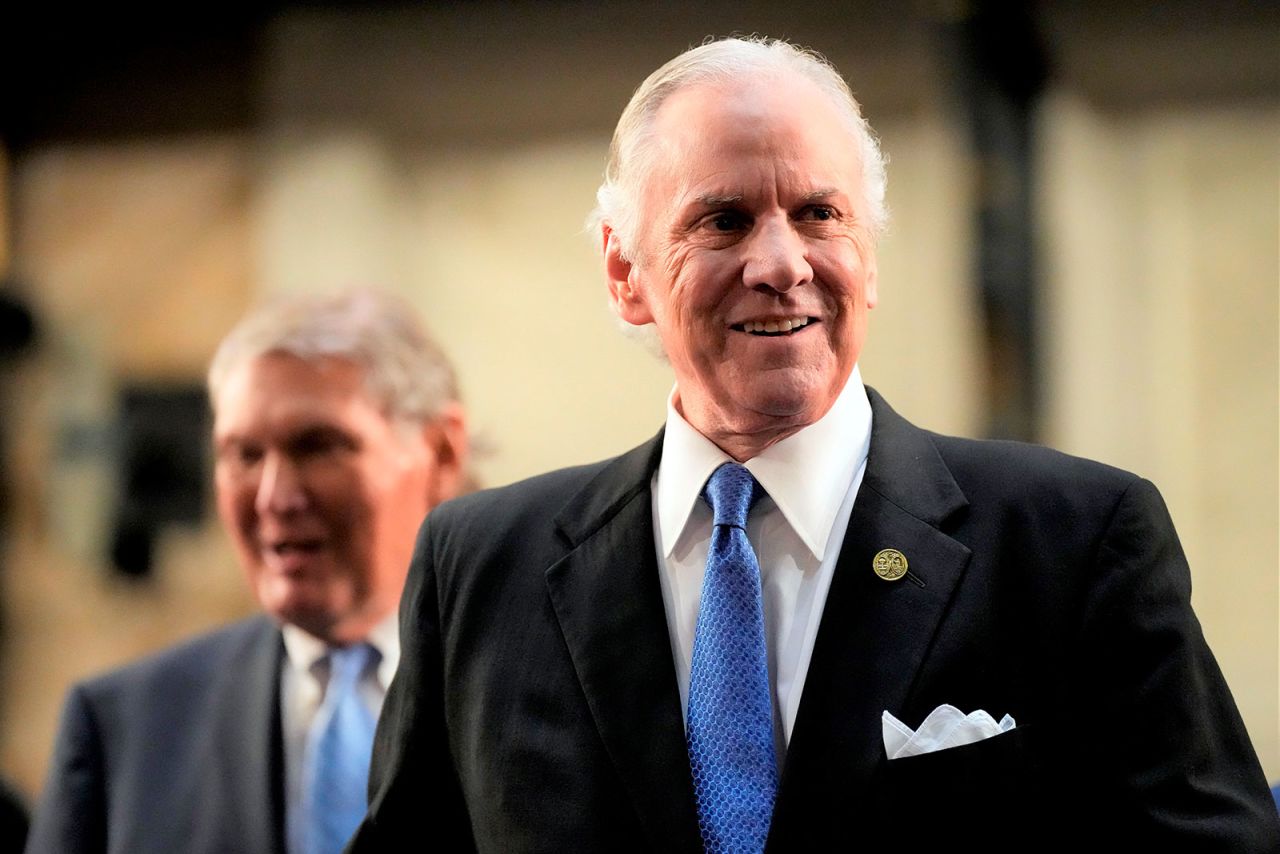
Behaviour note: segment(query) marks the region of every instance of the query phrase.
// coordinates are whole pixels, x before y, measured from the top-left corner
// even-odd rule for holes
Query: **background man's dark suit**
[[[823,616],[785,764],[770,839],[770,850],[839,850],[878,842],[909,851],[922,842],[978,838],[1016,850],[1046,850],[1104,838],[1113,845],[1131,834],[1206,851],[1265,851],[1280,846],[1280,828],[1242,723],[1189,607],[1189,574],[1168,514],[1154,487],[1129,473],[1033,447],[941,437],[910,426],[872,392],[874,419],[870,455]],[[661,452],[657,439],[613,461],[554,473],[444,505],[424,525],[402,605],[404,659],[388,696],[375,748],[370,812],[354,850],[394,850],[401,839],[434,839],[447,850],[520,851],[700,850],[674,667],[658,580],[649,486]],[[879,716],[887,709],[913,727],[942,702],[1017,718],[1015,731],[966,747],[889,763],[884,753]],[[872,573],[872,558],[886,546],[906,554],[913,577],[887,583]]]
[[[266,617],[254,617],[72,688],[68,696],[41,809],[37,813],[28,846],[28,852],[126,852],[130,854],[190,852],[276,852],[283,850],[283,797],[279,685],[283,645],[279,629]]]

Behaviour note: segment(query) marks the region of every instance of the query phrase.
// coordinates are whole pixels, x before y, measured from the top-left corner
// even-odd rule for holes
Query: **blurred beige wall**
[[[0,693],[0,768],[33,794],[42,780],[61,698],[70,682],[252,609],[217,523],[171,533],[161,544],[155,584],[141,588],[110,579],[101,557],[114,486],[104,452],[71,453],[59,437],[108,425],[121,379],[199,378],[219,337],[255,298],[268,293],[369,283],[400,292],[416,304],[457,364],[474,429],[487,449],[477,468],[487,485],[617,453],[657,431],[671,380],[667,368],[618,332],[609,314],[594,239],[583,233],[615,116],[645,72],[710,31],[781,32],[825,50],[853,82],[890,156],[891,231],[880,247],[880,296],[862,363],[863,375],[912,420],[942,431],[975,435],[981,426],[979,321],[971,288],[971,160],[930,39],[883,16],[867,22],[826,10],[805,21],[755,5],[756,14],[709,24],[667,11],[630,24],[623,41],[606,25],[551,6],[539,28],[500,18],[483,24],[494,61],[477,58],[474,15],[464,8],[393,17],[311,13],[282,21],[273,32],[261,132],[236,138],[181,138],[115,146],[61,147],[25,157],[14,172],[15,263],[51,333],[49,346],[19,372],[12,472],[18,481],[15,541],[7,563],[5,692]],[[1277,317],[1276,112],[1189,104],[1133,113],[1102,110],[1069,86],[1044,105],[1040,164],[1047,293],[1045,319],[1049,442],[1151,476],[1167,496],[1192,561],[1198,609],[1272,779],[1278,779],[1276,409]]]
[[[0,694],[0,768],[30,794],[42,781],[63,694],[71,682],[247,612],[251,604],[217,529],[176,529],[159,542],[154,582],[134,585],[110,573],[104,559],[118,492],[111,452],[119,386],[126,381],[199,381],[214,346],[247,305],[254,287],[250,261],[252,152],[244,139],[204,138],[180,141],[54,146],[24,158],[12,179],[15,274],[36,286],[27,294],[42,328],[37,354],[6,373],[9,441],[3,468],[11,498],[12,537],[4,556],[4,689]]]

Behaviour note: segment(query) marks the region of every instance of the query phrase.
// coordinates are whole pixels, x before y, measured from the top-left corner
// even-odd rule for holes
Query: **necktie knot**
[[[329,653],[329,675],[326,695],[343,695],[353,690],[377,652],[368,643],[358,643],[347,647],[331,649]]]
[[[750,508],[764,494],[764,490],[745,467],[739,464],[727,462],[717,468],[708,480],[701,495],[713,511],[715,526],[725,525],[745,529]]]

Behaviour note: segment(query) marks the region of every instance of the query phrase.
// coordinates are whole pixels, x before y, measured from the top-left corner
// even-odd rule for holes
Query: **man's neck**
[[[748,424],[745,419],[733,419],[737,422],[732,424],[718,413],[708,412],[690,412],[682,403],[677,386],[672,402],[676,411],[696,430],[737,462],[744,463],[760,454],[773,445],[795,434],[822,419],[830,410],[836,398],[829,400],[823,408],[807,411],[791,416],[760,416]]]

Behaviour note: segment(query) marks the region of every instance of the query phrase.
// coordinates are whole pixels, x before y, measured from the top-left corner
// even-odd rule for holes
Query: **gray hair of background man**
[[[589,220],[592,236],[598,239],[600,225],[606,222],[618,237],[624,257],[636,261],[642,189],[658,158],[651,132],[655,117],[666,99],[683,88],[701,84],[722,84],[786,74],[798,75],[816,84],[832,101],[847,123],[854,143],[859,150],[864,194],[872,237],[877,239],[887,227],[888,215],[884,201],[886,181],[885,158],[847,83],[827,60],[818,53],[780,40],[758,37],[733,37],[709,42],[684,52],[654,71],[636,90],[621,116],[614,133],[604,179],[597,193],[597,205]]]
[[[373,289],[362,288],[329,295],[288,296],[270,301],[248,314],[224,339],[212,360],[208,376],[208,388],[215,410],[222,385],[239,366],[268,353],[287,353],[309,361],[330,357],[346,360],[363,367],[366,391],[389,420],[410,425],[425,424],[439,415],[446,404],[458,400],[457,382],[451,364],[417,319],[417,312],[404,300]]]

